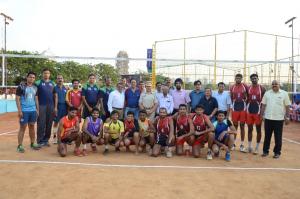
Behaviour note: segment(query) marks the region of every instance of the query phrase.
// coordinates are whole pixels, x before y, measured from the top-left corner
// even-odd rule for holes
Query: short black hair
[[[216,85],[219,87],[220,85],[224,85],[225,87],[225,83],[224,82],[220,82]]]
[[[96,77],[96,75],[92,73],[88,75],[88,79],[89,78],[92,76]]]
[[[77,111],[79,110],[75,107],[70,107],[69,110],[69,112],[77,110],[75,111]]]
[[[113,110],[111,113],[111,116],[115,114],[118,114],[119,116],[119,112],[117,110]]]
[[[160,82],[156,82],[156,86],[159,84],[163,84]]]
[[[243,75],[239,73],[234,76],[237,77],[243,78]]]
[[[164,107],[160,107],[159,109],[159,113],[161,110],[165,110],[167,113],[167,109]]]
[[[196,80],[195,82],[194,80],[194,86],[198,84],[199,82],[201,86],[201,84],[202,84],[200,80]]]
[[[250,75],[250,79],[252,79],[252,77],[257,77],[258,79],[258,75],[255,73],[254,73]]]
[[[127,117],[129,115],[133,115],[134,117],[134,112],[132,111],[128,111],[127,113]]]
[[[42,71],[42,73],[46,71],[47,71],[51,72],[49,68],[44,68]]]
[[[34,71],[30,71],[27,73],[27,77],[29,77],[29,75],[34,75],[36,78],[36,73],[32,72]]]
[[[100,112],[100,110],[96,107],[95,106],[92,110],[92,112],[97,111],[99,114]]]
[[[187,107],[187,105],[185,104],[181,104],[180,103],[179,108],[182,107],[188,108]]]
[[[183,80],[181,78],[177,78],[174,82],[175,86],[177,82],[181,84],[183,84]]]
[[[139,114],[143,114],[141,113],[147,114],[146,110],[144,109],[143,109],[139,111]]]
[[[209,90],[208,89],[211,91],[213,90],[209,87],[205,87],[205,90]]]
[[[223,114],[226,116],[226,112],[221,110],[220,110],[216,112],[216,115]]]
[[[73,85],[75,81],[76,83],[76,80],[79,84],[80,81],[77,79],[73,79],[72,82]]]
[[[200,104],[198,104],[195,109],[195,110],[199,108],[203,109],[204,111],[205,109],[204,105]]]

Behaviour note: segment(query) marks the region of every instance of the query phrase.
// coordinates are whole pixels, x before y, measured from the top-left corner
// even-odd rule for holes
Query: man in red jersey
[[[230,87],[230,91],[232,102],[232,120],[235,128],[238,129],[238,125],[240,124],[241,134],[241,138],[240,151],[242,152],[246,152],[244,145],[245,132],[246,112],[247,93],[248,91],[247,86],[243,83],[242,82],[243,76],[240,74],[236,74],[235,77],[235,81],[236,83],[232,86]],[[236,140],[236,135],[235,138]]]
[[[248,89],[248,94],[247,115],[247,120],[246,122],[248,126],[248,152],[251,153],[253,152],[252,145],[251,147],[252,139],[253,125],[257,126],[256,127],[257,135],[257,143],[254,152],[254,154],[258,154],[259,146],[261,139],[261,126],[262,118],[260,117],[261,103],[263,96],[265,92],[265,88],[258,84],[258,75],[253,73],[250,77],[252,84]]]
[[[73,89],[68,90],[67,94],[66,95],[66,102],[69,107],[74,107],[78,109],[77,114],[80,123],[81,119],[82,101],[81,91],[79,89],[79,80],[75,79],[72,80],[72,85]]]

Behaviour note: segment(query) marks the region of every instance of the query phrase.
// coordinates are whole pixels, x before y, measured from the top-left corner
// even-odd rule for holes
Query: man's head
[[[58,85],[62,85],[64,81],[63,76],[61,75],[57,75],[56,82]]]
[[[145,121],[146,117],[147,117],[147,113],[146,110],[140,110],[139,113],[139,118],[141,121]]]
[[[105,80],[105,85],[109,87],[111,84],[111,78],[110,77],[106,77]]]
[[[77,113],[78,109],[74,107],[70,107],[68,113],[68,117],[72,119],[73,118],[77,116]]]
[[[200,80],[196,80],[194,83],[194,86],[195,90],[199,91],[200,89],[201,91],[201,86],[202,84]]]
[[[44,68],[42,71],[42,75],[44,80],[49,80],[50,78],[50,73],[51,73],[49,69],[48,68]]]
[[[99,118],[100,112],[101,111],[97,108],[95,106],[92,110],[92,115],[93,119]]]
[[[217,115],[217,119],[220,123],[221,122],[225,119],[226,116],[224,111],[219,110],[218,112],[217,110],[216,117]]]
[[[78,89],[79,87],[79,80],[77,79],[73,79],[72,82],[73,89]]]
[[[175,81],[175,86],[177,90],[181,90],[181,89],[183,82],[181,78],[177,78]]]
[[[240,84],[241,83],[243,78],[242,74],[236,74],[235,76],[235,80],[236,84]]]
[[[253,85],[259,84],[258,83],[258,79],[259,81],[258,75],[255,73],[250,75],[250,79]]]
[[[126,116],[127,121],[133,121],[134,119],[134,112],[130,111],[127,112],[127,118]]]
[[[131,79],[130,82],[131,83],[131,87],[135,89],[137,85],[137,83],[135,79]]]
[[[223,82],[219,82],[218,85],[218,90],[219,92],[223,92],[225,88],[225,83]]]
[[[125,88],[127,85],[127,80],[124,76],[124,79],[123,77],[121,81],[123,85]]]
[[[140,89],[142,89],[142,91],[145,87],[145,83],[142,81],[139,82]]]
[[[123,88],[123,83],[122,82],[118,82],[116,86],[117,90],[120,92],[122,92]]]
[[[161,92],[161,88],[162,86],[161,82],[157,82],[156,85],[156,90],[159,92]]]
[[[206,108],[202,105],[197,105],[195,109],[196,114],[199,115],[203,114],[203,113],[205,109]]]
[[[179,114],[181,115],[185,115],[187,112],[187,105],[185,104],[180,104],[179,107]]]
[[[165,84],[163,84],[162,87],[162,92],[165,96],[166,95],[169,93],[169,87]]]
[[[205,96],[207,97],[211,97],[212,92],[211,89],[212,88],[205,88]]]
[[[170,78],[166,78],[165,80],[165,84],[169,87],[171,87],[172,83],[172,82]]]
[[[146,84],[146,92],[151,92],[152,86],[151,82],[149,80]]]
[[[119,117],[119,112],[115,110],[114,109],[111,113],[111,120],[113,121],[117,121]]]
[[[167,109],[165,107],[161,107],[159,110],[159,116],[163,118],[167,116]]]
[[[37,75],[33,72],[32,71],[28,72],[26,79],[27,79],[27,83],[31,84],[34,83],[36,76]]]
[[[96,80],[96,78],[95,74],[89,74],[88,79],[90,84],[95,84]]]
[[[272,89],[274,92],[278,92],[280,88],[280,85],[278,81],[277,80],[273,80],[272,83]]]

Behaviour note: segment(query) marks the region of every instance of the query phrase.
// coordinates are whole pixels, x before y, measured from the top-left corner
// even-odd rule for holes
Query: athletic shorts
[[[208,140],[208,135],[206,134],[198,136],[195,137],[195,143],[194,141],[193,146],[200,145],[201,144],[205,144]]]
[[[95,142],[91,139],[91,136],[84,132],[82,134],[82,140],[85,139],[86,141],[86,143],[96,143],[100,143],[100,138]]]
[[[238,122],[245,123],[246,121],[246,111],[233,111],[232,114],[232,121],[234,122]]]
[[[183,139],[176,139],[176,145],[184,145],[184,143],[188,141],[188,137],[184,137]]]
[[[255,125],[253,124],[257,125],[260,125],[262,121],[262,119],[259,114],[255,114],[247,113],[247,118],[246,123],[250,125]]]
[[[71,144],[73,140],[69,137],[67,137],[62,139],[61,138],[61,143],[66,144]]]
[[[62,118],[67,115],[67,105],[65,104],[58,104],[58,110],[57,115],[54,119],[54,122],[58,123],[60,120]]]
[[[21,125],[25,125],[29,123],[31,123],[31,124],[36,122],[37,120],[37,115],[36,111],[31,111],[29,112],[22,112],[23,115],[21,119],[20,117],[20,123]]]
[[[111,141],[110,139],[109,144],[114,145],[115,145],[115,143],[120,139],[118,138],[111,138]]]
[[[143,137],[143,138],[146,144],[150,144],[150,135],[149,135],[145,137]]]
[[[158,144],[164,147],[168,146],[168,136],[164,135],[157,135],[156,145],[157,144]]]
[[[223,138],[222,140],[219,140],[216,138],[214,138],[223,144],[225,144],[226,139],[230,136],[228,135],[230,134],[226,133]]]

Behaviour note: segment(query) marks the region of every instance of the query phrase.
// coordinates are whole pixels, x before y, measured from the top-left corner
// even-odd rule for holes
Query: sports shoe
[[[40,145],[35,143],[31,143],[30,145],[31,149],[36,150],[42,149],[41,148],[41,146]]]
[[[89,155],[88,154],[86,149],[83,149],[82,151],[82,155],[85,156]]]
[[[253,152],[253,148],[252,147],[248,147],[246,152],[251,153]]]
[[[213,159],[212,154],[211,150],[210,152],[209,150],[207,153],[207,160],[212,160]]]
[[[77,156],[81,156],[82,155],[80,150],[81,149],[78,148],[74,149],[74,155]]]
[[[230,150],[233,151],[235,150],[236,145],[234,143]]]
[[[169,150],[167,150],[166,155],[167,158],[171,158],[172,156],[172,152]]]
[[[24,145],[19,145],[17,148],[17,152],[22,153],[26,152],[25,151],[24,147],[22,146]]]
[[[274,154],[273,158],[276,159],[277,159],[281,156],[278,154]]]
[[[246,148],[245,149],[244,145],[240,145],[240,152],[247,153]]]
[[[267,153],[264,153],[260,156],[265,157],[266,157],[270,154]]]
[[[103,155],[107,155],[109,152],[108,148],[107,150],[106,148],[103,152]]]
[[[230,152],[226,152],[225,159],[226,161],[230,161],[231,160],[231,156]]]
[[[255,155],[257,155],[259,153],[259,149],[257,148],[256,147],[253,153]]]

